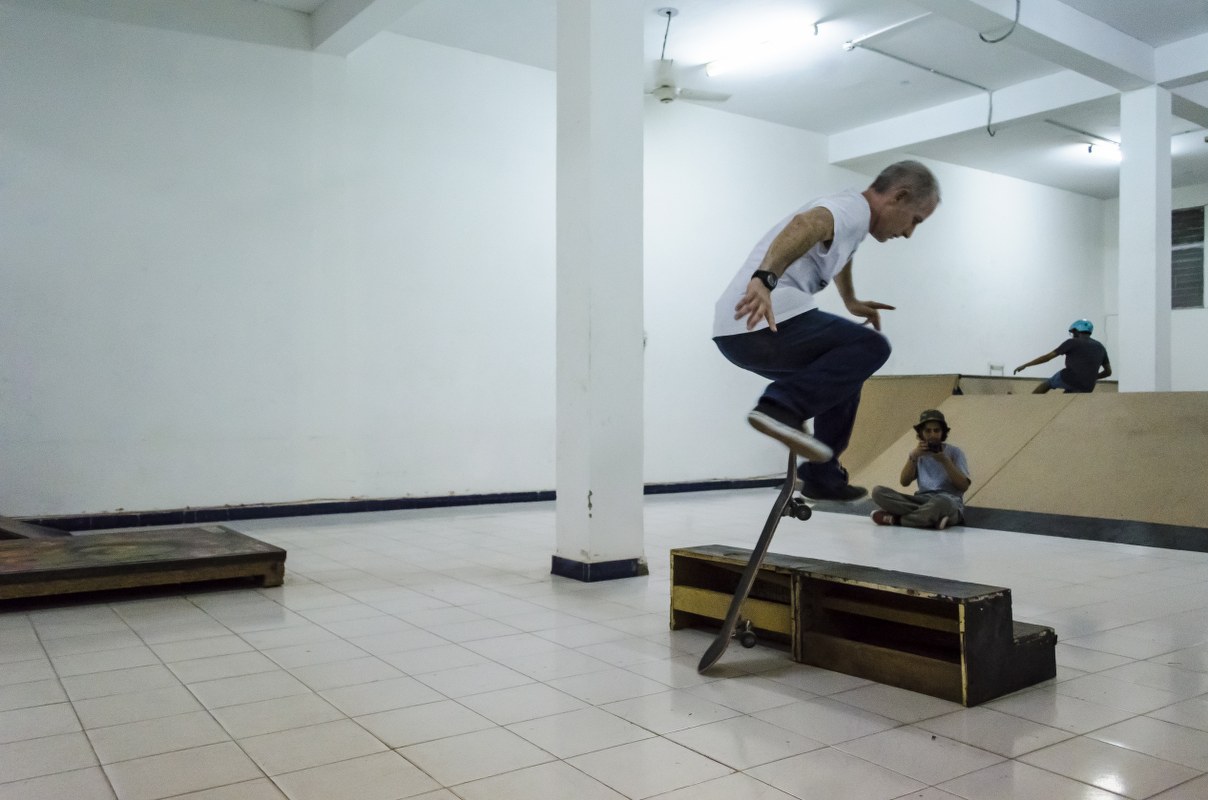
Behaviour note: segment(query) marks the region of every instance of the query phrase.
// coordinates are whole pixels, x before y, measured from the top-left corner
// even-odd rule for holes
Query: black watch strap
[[[770,290],[775,289],[778,282],[778,276],[773,272],[765,270],[757,270],[753,273],[752,278],[757,279],[762,283]]]

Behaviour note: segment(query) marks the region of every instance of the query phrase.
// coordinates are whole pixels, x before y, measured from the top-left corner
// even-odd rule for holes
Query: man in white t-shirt
[[[866,494],[865,488],[852,486],[838,459],[849,442],[864,381],[886,362],[891,349],[881,332],[879,310],[891,310],[893,306],[856,298],[852,275],[852,256],[867,234],[879,241],[911,236],[915,228],[931,215],[941,199],[938,182],[927,167],[911,160],[888,166],[867,189],[842,192],[815,200],[776,225],[757,244],[715,306],[714,341],[728,361],[773,381],[748,416],[749,424],[808,459],[797,468],[806,495],[818,499],[853,500]],[[866,320],[860,324],[819,310],[813,296],[833,281],[849,313]],[[805,432],[804,423],[814,419],[814,435]]]

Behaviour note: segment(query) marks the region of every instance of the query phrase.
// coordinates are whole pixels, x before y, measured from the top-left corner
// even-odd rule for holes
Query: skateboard
[[[699,663],[697,672],[704,672],[714,665],[726,651],[732,638],[738,638],[742,646],[749,648],[755,645],[756,637],[750,621],[741,618],[742,607],[751,590],[775,532],[782,517],[792,516],[800,520],[809,520],[813,510],[801,496],[795,496],[799,485],[796,473],[797,455],[790,450],[786,479],[767,518],[766,523],[739,581],[721,629]]]

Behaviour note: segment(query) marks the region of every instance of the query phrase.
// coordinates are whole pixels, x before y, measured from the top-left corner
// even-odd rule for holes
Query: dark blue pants
[[[811,479],[823,484],[846,483],[846,475],[839,466],[838,457],[849,444],[864,381],[886,362],[891,351],[888,340],[876,330],[816,309],[777,323],[778,331],[774,333],[768,329],[714,338],[715,342],[724,356],[735,365],[771,380],[761,399],[778,405],[804,420],[813,418],[813,436],[833,449],[836,458],[825,464],[802,463],[799,472],[808,471]]]

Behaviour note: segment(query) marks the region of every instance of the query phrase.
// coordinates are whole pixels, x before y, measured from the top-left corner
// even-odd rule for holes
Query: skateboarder
[[[944,529],[951,525],[963,522],[964,507],[963,495],[971,483],[966,457],[962,450],[946,441],[950,430],[942,411],[931,409],[922,412],[915,429],[919,442],[910,452],[900,474],[900,483],[905,487],[918,480],[918,491],[909,495],[884,486],[875,486],[871,498],[880,507],[871,514],[872,520],[880,525],[902,525],[910,527]]]
[[[1096,382],[1110,376],[1112,372],[1106,349],[1100,342],[1092,338],[1093,325],[1088,319],[1080,319],[1070,324],[1069,332],[1072,337],[1064,341],[1055,349],[1015,368],[1013,374],[1017,374],[1025,368],[1047,362],[1061,355],[1065,356],[1065,367],[1035,388],[1034,393],[1041,394],[1053,389],[1061,389],[1066,393],[1093,393]]]
[[[772,381],[747,418],[751,425],[808,460],[797,468],[804,495],[817,499],[853,500],[866,494],[865,488],[852,486],[838,459],[849,443],[863,382],[887,361],[891,347],[880,331],[880,310],[893,310],[893,306],[857,298],[852,275],[852,256],[867,234],[880,242],[899,237],[908,238],[933,212],[941,199],[937,180],[927,167],[912,160],[889,165],[865,191],[849,190],[817,199],[775,225],[756,245],[715,306],[714,340],[723,355],[736,365]],[[819,310],[813,296],[833,281],[849,313],[865,319],[863,325]],[[814,419],[813,436],[804,430],[805,421]]]

